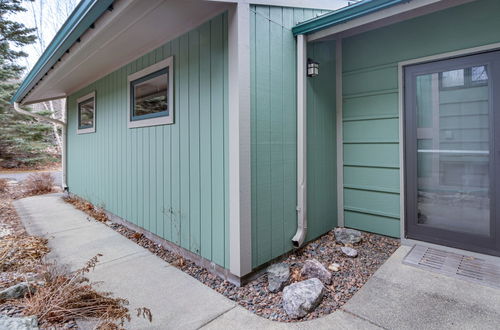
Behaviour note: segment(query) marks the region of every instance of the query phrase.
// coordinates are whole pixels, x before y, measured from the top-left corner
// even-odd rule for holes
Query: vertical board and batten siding
[[[343,119],[344,173],[344,205],[346,226],[397,237],[400,235],[400,192],[399,163],[398,62],[412,59],[500,42],[500,21],[497,16],[500,11],[500,0],[480,0],[350,37],[343,40]]]
[[[307,56],[320,64],[320,74],[315,77],[307,78],[308,85],[307,94],[307,217],[308,223],[307,240],[311,240],[323,234],[337,226],[338,219],[337,206],[337,164],[336,121],[336,78],[335,41],[307,43]]]
[[[124,219],[224,267],[229,269],[228,186],[228,68],[227,13],[224,13],[132,62],[68,97],[68,183],[70,191]],[[127,76],[170,56],[174,56],[174,124],[131,129],[127,128]],[[76,99],[92,91],[96,91],[96,133],[77,135],[77,110]]]
[[[250,9],[251,107],[251,170],[252,190],[251,194],[252,230],[252,266],[256,267],[292,249],[291,240],[297,228],[296,203],[296,135],[297,131],[296,112],[296,42],[290,29],[296,24],[326,12],[319,10],[252,5]],[[312,221],[312,229],[325,227]],[[329,221],[329,219],[318,219],[318,221]],[[333,166],[332,173],[336,172]]]

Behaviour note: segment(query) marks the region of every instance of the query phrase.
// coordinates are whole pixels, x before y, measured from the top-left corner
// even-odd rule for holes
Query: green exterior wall
[[[252,190],[251,196],[252,230],[252,266],[256,267],[292,249],[291,239],[297,230],[296,198],[297,190],[296,173],[297,169],[296,154],[297,123],[296,118],[296,42],[291,29],[295,24],[325,12],[320,10],[258,6],[250,6],[251,106],[251,168]],[[318,131],[310,139],[311,151],[307,162],[318,162],[311,165],[311,171],[313,179],[307,191],[316,198],[310,206],[309,229],[308,240],[321,235],[336,224],[336,196],[328,205],[329,196],[336,192],[335,177],[336,170],[334,158],[330,155],[320,155],[325,149],[329,149],[331,137],[336,132],[325,129],[330,124],[335,128],[335,123],[323,123],[328,118],[335,119],[334,99],[310,104],[314,109],[310,115],[309,129]],[[335,74],[325,76],[318,78],[309,88],[311,92],[333,88],[331,95],[335,95]],[[331,53],[331,45],[319,45],[311,51],[325,59],[325,73],[334,70],[334,63],[326,54]],[[329,87],[319,86],[322,80],[325,84],[330,78]],[[320,173],[326,173],[325,181],[320,180]],[[335,158],[335,143],[332,144],[333,156]],[[328,214],[335,208],[334,216]],[[314,139],[318,139],[319,145],[314,144]],[[331,176],[327,166],[331,166]],[[319,171],[313,174],[313,169]],[[319,196],[322,191],[325,195]]]
[[[344,165],[344,205],[346,226],[397,237],[400,235],[399,133],[398,92],[398,62],[473,47],[500,42],[500,21],[497,16],[500,11],[500,2],[496,0],[481,0],[363,33],[343,40],[343,111]]]
[[[222,266],[229,269],[228,184],[228,64],[227,13],[223,13],[193,30],[143,56],[68,97],[68,183],[70,191],[124,219]],[[127,125],[127,76],[170,56],[174,56],[174,76],[175,122],[171,125],[129,129]],[[96,133],[76,135],[77,111],[76,99],[92,91],[96,91]]]

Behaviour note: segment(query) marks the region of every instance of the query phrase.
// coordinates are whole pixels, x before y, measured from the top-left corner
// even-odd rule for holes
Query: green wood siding
[[[343,40],[343,126],[344,148],[344,192],[345,226],[352,227],[398,237],[400,232],[399,214],[400,210],[399,185],[398,73],[397,68],[398,62],[431,55],[500,42],[500,21],[497,16],[500,11],[500,2],[495,0],[482,0],[392,25],[347,38]]]
[[[307,100],[307,215],[308,225],[307,240],[314,239],[337,226],[337,156],[336,133],[336,80],[335,41],[317,42],[308,44],[308,56],[320,63],[320,75],[308,79]]]
[[[143,56],[68,97],[68,183],[70,191],[141,227],[229,269],[228,210],[228,115],[227,74],[227,13],[223,13],[193,30]],[[127,129],[127,76],[170,56],[174,56],[174,77],[175,123],[171,125]],[[96,133],[76,135],[76,98],[96,90]]]
[[[295,24],[325,12],[320,10],[258,6],[250,6],[251,104],[251,125],[252,229],[252,265],[256,267],[292,249],[291,240],[297,228],[296,205],[296,45],[291,29]],[[332,216],[322,219],[327,225],[311,223],[311,236],[316,236],[333,222]],[[317,118],[325,118],[329,115],[323,113],[328,106],[318,106]],[[335,173],[335,162],[333,162],[331,173]],[[331,134],[320,130],[317,134]],[[319,222],[320,211],[316,216]],[[324,203],[322,198],[318,203]],[[325,147],[327,142],[322,142]]]

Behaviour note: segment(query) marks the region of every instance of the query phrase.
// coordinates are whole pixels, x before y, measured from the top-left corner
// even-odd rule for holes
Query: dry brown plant
[[[1,179],[0,180],[0,193],[5,193],[7,192],[9,187],[8,182],[8,180],[3,178]]]
[[[44,194],[53,192],[53,190],[55,183],[54,177],[49,173],[31,173],[24,181],[23,179],[22,185],[24,196],[31,196]]]
[[[36,315],[42,328],[65,323],[75,319],[98,319],[97,328],[110,329],[117,329],[123,326],[124,322],[130,320],[130,316],[127,306],[129,302],[125,299],[112,297],[110,292],[100,292],[95,289],[95,284],[89,281],[84,275],[94,269],[101,255],[97,255],[87,262],[85,266],[71,273],[66,269],[53,264],[47,264],[42,274],[43,285],[37,287],[35,292],[15,304],[23,309],[23,315]]]
[[[95,206],[89,202],[80,198],[75,197],[71,196],[66,196],[62,199],[68,203],[72,204],[76,208],[86,213],[90,216],[96,220],[100,222],[106,223],[109,219],[103,209]]]

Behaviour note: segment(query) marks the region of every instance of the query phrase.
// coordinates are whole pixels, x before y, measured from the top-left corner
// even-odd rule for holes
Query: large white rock
[[[285,263],[277,263],[279,264],[274,264],[268,267],[267,271],[268,281],[268,290],[271,292],[277,292],[281,290],[289,279],[290,275],[289,265]]]
[[[313,278],[292,284],[284,288],[283,293],[283,306],[287,314],[292,318],[299,318],[303,317],[316,308],[320,304],[324,291],[324,285],[318,278]]]
[[[316,278],[320,280],[326,284],[330,284],[332,275],[331,272],[326,269],[318,260],[314,259],[310,259],[305,261],[303,266],[301,270],[301,276],[305,279]]]
[[[336,228],[334,231],[335,236],[335,240],[339,243],[346,244],[354,244],[358,243],[362,240],[362,236],[361,232],[353,229],[343,228]]]
[[[14,299],[23,298],[25,295],[30,289],[30,285],[26,282],[22,282],[17,284],[0,291],[0,300]],[[32,287],[31,289],[32,293],[34,291]]]
[[[19,330],[39,330],[37,318],[35,316],[25,317],[9,317],[4,315],[0,315],[0,329]]]

